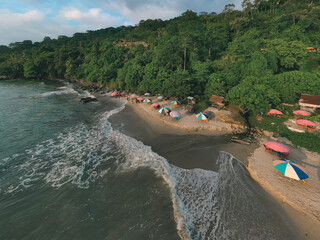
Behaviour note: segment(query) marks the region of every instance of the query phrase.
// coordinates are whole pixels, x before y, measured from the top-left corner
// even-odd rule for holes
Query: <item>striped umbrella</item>
[[[272,114],[276,115],[280,115],[284,114],[280,111],[276,109],[270,109],[270,111],[266,114],[268,115],[272,115]]]
[[[181,117],[180,113],[176,111],[172,111],[171,113],[170,111],[170,116],[171,116],[175,119],[177,120],[181,118]]]
[[[182,104],[177,100],[173,101],[170,103],[173,105],[180,106]]]
[[[114,92],[110,94],[112,95],[110,96],[114,96],[112,97],[117,96],[120,94],[118,92]]]
[[[204,120],[202,121],[207,121],[208,119],[208,115],[202,112],[200,112],[196,114],[197,119]]]
[[[157,103],[153,103],[151,106],[155,108],[158,108],[160,105]]]
[[[168,115],[169,114],[171,110],[167,107],[164,107],[160,108],[159,112],[164,115]]]
[[[302,125],[306,126],[315,127],[317,126],[316,123],[313,122],[305,119],[300,119],[296,120],[296,121],[298,125]]]
[[[152,99],[146,99],[145,98],[144,103],[152,103]]]
[[[301,180],[309,178],[309,176],[305,168],[297,164],[292,161],[284,159],[279,159],[281,160],[274,160],[273,162],[273,166],[283,174],[284,176],[298,180]]]
[[[275,151],[277,152],[284,153],[290,153],[291,151],[291,150],[282,144],[277,142],[271,141],[266,141],[264,144],[265,147]]]
[[[297,115],[307,116],[311,115],[309,112],[302,110],[297,110],[292,112],[294,113],[292,114]]]

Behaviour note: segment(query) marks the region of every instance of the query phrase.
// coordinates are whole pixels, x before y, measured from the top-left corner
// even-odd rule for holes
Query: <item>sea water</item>
[[[196,169],[186,170],[170,164],[167,159],[154,152],[152,148],[114,128],[108,121],[109,117],[120,112],[125,107],[126,101],[111,98],[107,96],[101,97],[98,102],[83,104],[75,100],[83,94],[60,82],[18,81],[1,81],[0,89],[0,239],[150,239],[298,239],[292,224],[285,221],[278,210],[272,206],[274,202],[266,201],[264,193],[250,177],[244,165],[227,153],[221,152],[218,159],[211,159],[217,162],[219,169],[215,171]]]

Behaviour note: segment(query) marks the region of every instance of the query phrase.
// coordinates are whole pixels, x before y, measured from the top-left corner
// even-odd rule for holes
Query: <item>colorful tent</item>
[[[273,162],[273,166],[283,174],[284,176],[298,180],[301,180],[309,178],[309,176],[305,168],[297,164],[292,161],[284,159],[279,159],[281,160],[274,160]]]
[[[167,107],[164,107],[160,108],[159,112],[164,115],[169,115],[169,114],[171,110]]]
[[[287,156],[291,151],[291,150],[282,144],[277,142],[271,141],[266,141],[264,144],[265,150],[271,152],[271,151],[274,152],[279,153],[280,157],[282,154],[282,156],[287,157]]]
[[[197,119],[199,119],[207,122],[208,120],[208,115],[202,112],[200,112],[196,114]]]
[[[117,96],[120,94],[118,92],[115,92],[111,93],[111,95],[112,97]]]
[[[293,113],[295,116],[298,115],[307,116],[312,115],[310,113],[304,110],[295,110],[297,111],[293,111]]]
[[[269,109],[271,110],[267,113],[268,117],[269,115],[280,116],[284,114],[280,111],[276,109]]]
[[[144,103],[152,103],[152,99],[146,99],[145,98]]]
[[[181,104],[177,99],[173,101],[172,100],[171,104],[176,106],[180,107]]]
[[[181,118],[181,117],[180,113],[176,111],[172,111],[171,113],[170,111],[170,116],[171,116],[175,119],[177,120]]]
[[[121,94],[122,97],[126,97],[126,95],[123,91]]]
[[[316,127],[317,126],[316,123],[313,122],[305,119],[300,119],[296,120],[297,124],[300,125],[312,127]]]
[[[157,103],[153,103],[151,106],[155,108],[159,108],[161,106]]]

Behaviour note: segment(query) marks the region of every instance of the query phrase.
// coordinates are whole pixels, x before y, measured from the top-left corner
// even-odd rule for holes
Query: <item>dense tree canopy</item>
[[[297,101],[300,93],[320,94],[320,75],[318,74],[320,58],[320,52],[305,49],[320,46],[320,25],[318,18],[320,11],[320,1],[278,0],[243,0],[242,11],[235,10],[234,4],[228,4],[221,14],[202,12],[198,14],[190,10],[175,18],[167,21],[157,20],[143,20],[135,26],[102,29],[83,33],[75,33],[72,37],[60,36],[56,39],[45,37],[42,42],[25,41],[12,43],[7,46],[0,46],[0,74],[10,78],[47,79],[60,79],[96,83],[120,90],[150,92],[183,99],[189,95],[197,95],[206,100],[212,95],[222,95],[231,103],[239,104],[244,111],[263,111],[282,102],[293,103]]]

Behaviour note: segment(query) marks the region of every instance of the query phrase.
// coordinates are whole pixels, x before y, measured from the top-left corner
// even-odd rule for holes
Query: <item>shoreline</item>
[[[247,146],[229,142],[225,143],[225,146],[219,149],[225,151],[229,152],[236,158],[245,163],[248,171],[255,182],[271,196],[277,202],[278,202],[294,223],[304,239],[320,239],[320,223],[319,219],[309,212],[304,209],[300,204],[303,204],[303,201],[298,204],[297,203],[293,204],[281,191],[274,189],[260,172],[261,167],[257,163],[258,168],[254,168],[253,164],[256,159],[260,159],[260,161],[267,160],[260,156],[260,152],[263,147],[262,142],[264,139],[260,138],[259,145],[253,147],[254,144]],[[220,137],[232,136],[226,132],[219,132],[219,135],[214,132],[207,133],[208,129],[198,128],[178,128],[174,126],[177,124],[171,124],[164,120],[158,115],[153,114],[148,115],[148,112],[142,106],[150,107],[153,111],[157,111],[150,106],[144,103],[136,104],[129,103],[125,106],[132,111],[146,122],[155,132],[163,134],[191,135],[200,135]],[[247,162],[245,161],[243,156],[239,158],[236,152],[244,148],[251,149],[246,151]],[[291,181],[296,181],[287,178],[280,174],[276,180]],[[268,169],[267,173],[278,174],[278,172],[273,168]],[[231,150],[235,145],[240,146],[235,153]],[[204,169],[212,170],[214,169],[203,166]],[[178,164],[178,166],[183,167],[183,164]],[[304,183],[298,182],[299,186]],[[295,151],[295,148],[289,147],[294,151]],[[225,147],[229,145],[229,150]],[[303,148],[302,152],[307,152]],[[295,184],[292,188],[296,188]],[[175,165],[175,162],[170,162]],[[320,206],[318,210],[320,213]],[[163,118],[167,118],[164,115]]]

